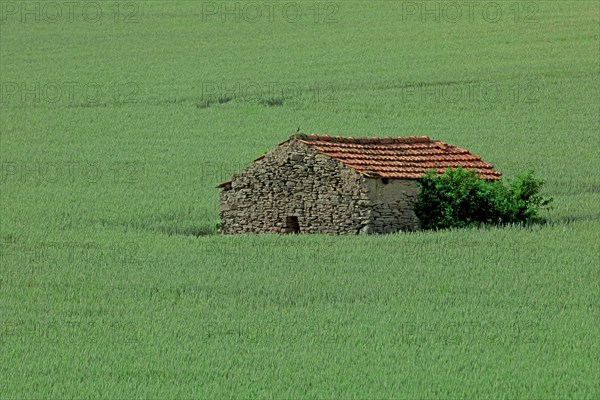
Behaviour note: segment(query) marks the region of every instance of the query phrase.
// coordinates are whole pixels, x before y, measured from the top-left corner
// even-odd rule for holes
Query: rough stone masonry
[[[418,220],[412,207],[418,197],[418,188],[415,180],[403,179],[371,178],[326,155],[321,154],[306,144],[293,137],[258,159],[241,173],[233,176],[232,180],[221,185],[220,204],[220,233],[227,234],[260,233],[299,233],[356,234],[391,233],[401,231],[415,231],[418,227]]]
[[[464,149],[422,136],[388,138],[351,138],[296,134],[257,160],[229,182],[221,184],[220,216],[221,220],[220,232],[225,234],[242,233],[324,233],[331,234],[388,233],[418,230],[418,220],[413,210],[419,193],[417,182],[430,168],[441,174],[447,169],[460,167],[475,170],[482,179],[491,180],[500,179],[501,175],[479,157]]]

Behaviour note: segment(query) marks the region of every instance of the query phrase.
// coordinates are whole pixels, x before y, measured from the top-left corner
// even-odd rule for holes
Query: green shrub
[[[541,179],[535,178],[532,170],[518,175],[514,181],[507,186],[500,180],[490,182],[480,178],[474,170],[455,169],[447,169],[442,175],[437,175],[435,170],[428,171],[419,182],[420,192],[415,208],[422,229],[437,229],[474,227],[484,225],[498,225],[514,223],[528,223],[542,221],[537,214],[541,209],[548,206],[553,199],[544,199],[539,193],[544,183]]]

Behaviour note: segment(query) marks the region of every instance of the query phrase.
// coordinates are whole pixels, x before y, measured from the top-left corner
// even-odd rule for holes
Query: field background
[[[484,1],[470,20],[465,8],[455,23],[451,2],[320,2],[277,3],[270,18],[265,3],[255,2],[263,16],[241,3],[177,1],[113,2],[78,3],[70,20],[64,2],[60,21],[43,2],[0,2],[0,96],[0,398],[220,398],[224,397],[323,398],[600,398],[600,276],[600,186],[598,168],[600,120],[600,2],[580,1],[497,2],[499,19]],[[545,194],[555,198],[546,226],[401,234],[376,237],[292,236],[223,237],[213,234],[218,217],[218,184],[300,128],[301,132],[359,137],[425,135],[471,150],[509,178],[531,167],[546,181]],[[40,14],[25,16],[12,12],[26,4]],[[225,16],[222,7],[239,11]]]

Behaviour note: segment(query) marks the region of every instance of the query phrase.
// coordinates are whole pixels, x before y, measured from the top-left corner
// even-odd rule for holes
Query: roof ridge
[[[289,137],[312,148],[321,154],[328,156],[361,173],[373,171],[383,177],[398,179],[419,179],[419,174],[405,171],[406,167],[414,168],[418,166],[421,175],[429,169],[433,168],[440,172],[448,168],[462,167],[475,170],[487,179],[493,180],[500,178],[501,174],[493,169],[493,165],[485,162],[478,156],[463,148],[446,143],[440,140],[432,140],[427,136],[393,137],[378,138],[380,137],[359,138],[312,134],[308,135],[300,133]]]
[[[296,133],[289,138],[307,141],[320,141],[344,143],[373,144],[412,143],[425,143],[434,142],[427,136],[419,136],[401,137],[399,136],[395,138],[388,136],[384,138],[374,137],[362,137],[358,138],[337,136],[333,137],[327,134],[321,136],[314,134],[309,135],[302,133]]]
[[[279,145],[295,140],[321,154],[339,162],[361,174],[371,177],[378,177],[394,179],[420,179],[427,170],[433,169],[442,174],[448,167],[452,169],[460,167],[476,171],[484,180],[496,180],[501,178],[501,173],[494,170],[493,164],[487,163],[478,156],[461,147],[455,146],[439,140],[432,140],[428,136],[392,137],[373,137],[359,138],[311,134],[297,133],[292,135]],[[219,187],[226,188],[230,181],[222,183]],[[255,161],[261,160],[265,155],[258,157]]]

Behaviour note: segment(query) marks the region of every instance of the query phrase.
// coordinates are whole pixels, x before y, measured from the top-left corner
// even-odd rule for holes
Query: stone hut
[[[492,180],[499,179],[500,175],[492,166],[466,150],[421,136],[405,138],[351,138],[296,134],[259,158],[229,181],[220,184],[220,232],[224,234],[267,233],[320,233],[329,234],[388,233],[418,230],[418,220],[413,209],[418,193],[417,180],[428,170],[433,168],[440,172],[461,166],[466,169],[475,169],[483,179]]]

